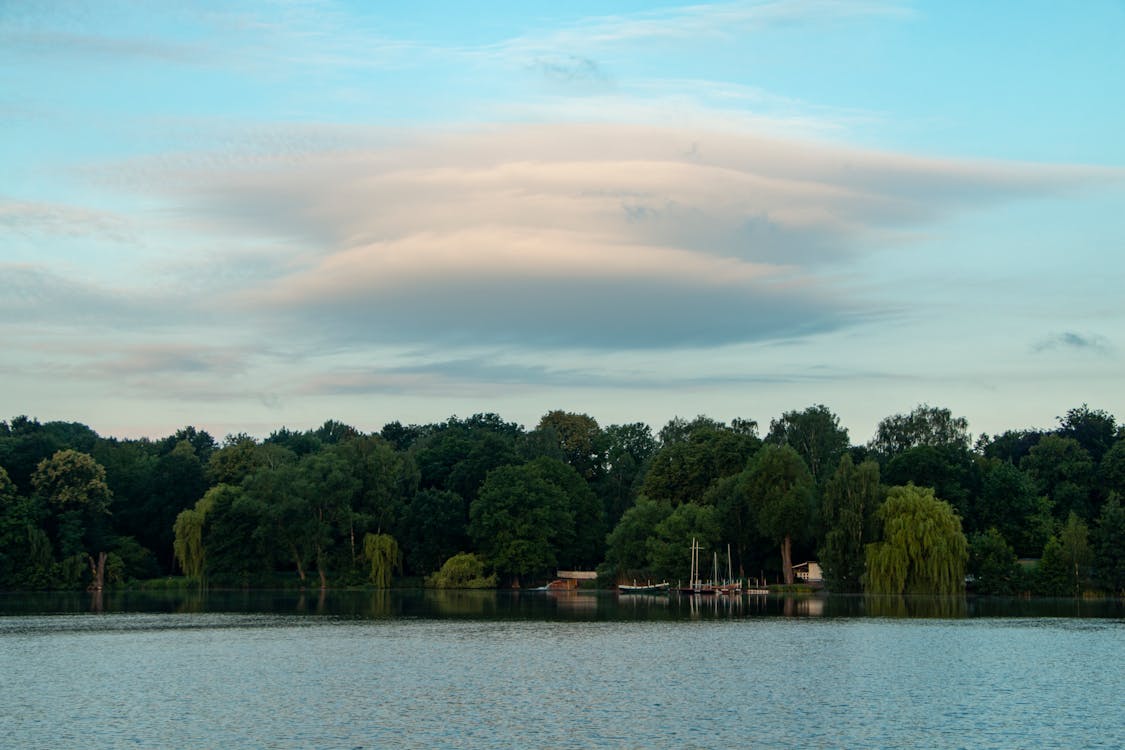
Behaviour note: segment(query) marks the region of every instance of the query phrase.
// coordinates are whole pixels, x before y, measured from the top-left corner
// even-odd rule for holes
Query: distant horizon
[[[557,407],[543,411],[532,419],[522,420],[497,411],[488,409],[461,413],[453,413],[434,419],[412,420],[390,417],[376,425],[370,426],[338,416],[330,416],[312,424],[279,423],[259,431],[240,429],[217,431],[205,421],[190,421],[154,433],[127,433],[106,431],[91,423],[75,418],[44,418],[39,415],[25,413],[8,416],[0,416],[0,420],[10,424],[13,417],[24,416],[44,424],[50,422],[77,423],[86,425],[101,437],[123,440],[158,440],[172,436],[181,429],[191,427],[206,431],[220,445],[227,436],[245,434],[260,442],[278,430],[287,429],[296,432],[314,431],[329,421],[336,421],[356,429],[365,434],[378,434],[386,424],[397,422],[405,426],[424,426],[444,423],[453,418],[466,419],[478,414],[495,414],[506,422],[513,423],[528,431],[534,430],[542,417],[555,409],[570,413],[583,414],[593,418],[602,429],[612,425],[643,423],[650,427],[654,437],[658,437],[660,430],[672,420],[677,418],[689,421],[701,416],[710,418],[729,426],[733,419],[749,419],[757,421],[759,437],[764,438],[768,434],[771,420],[781,418],[782,412],[763,419],[744,414],[725,416],[707,413],[676,414],[659,422],[653,422],[642,419],[626,419],[604,420],[595,413]],[[974,443],[983,433],[993,437],[1008,431],[1030,430],[1048,432],[1059,429],[1059,422],[1069,409],[1083,407],[1098,410],[1098,405],[1079,403],[1062,410],[1049,424],[1033,424],[1005,426],[994,430],[975,429],[971,417],[951,410],[952,416],[968,418],[968,434]],[[869,445],[875,435],[878,421],[872,425],[870,433],[862,439],[841,419],[840,426],[847,430],[851,447]],[[946,408],[940,404],[920,402],[908,408],[885,414],[879,419],[908,413],[916,407],[925,405],[938,408]],[[799,411],[817,404],[808,404],[784,411]],[[1119,415],[1104,409],[1114,418]],[[1125,422],[1119,422],[1119,427],[1125,427]],[[826,405],[835,414],[840,415]]]
[[[158,436],[192,423],[216,436],[345,421],[363,429],[492,411],[526,426],[554,408],[589,414],[603,424],[643,421],[656,429],[674,416],[768,420],[823,402],[859,442],[884,418],[928,402],[968,418],[974,434],[1050,426],[1079,403],[1125,416],[1125,308],[1118,287],[1125,275],[1125,97],[1120,96],[1125,5],[1103,0],[1072,6],[1038,2],[950,3],[933,0],[738,0],[697,3],[628,0],[499,6],[434,1],[397,6],[349,1],[195,0],[168,8],[111,0],[92,6],[65,1],[0,10],[0,175],[0,414],[79,421],[114,436]]]

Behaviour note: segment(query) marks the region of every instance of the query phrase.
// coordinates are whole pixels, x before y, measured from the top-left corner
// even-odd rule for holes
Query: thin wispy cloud
[[[1059,350],[1074,352],[1086,352],[1101,355],[1108,355],[1114,350],[1106,337],[1095,334],[1086,334],[1068,331],[1051,334],[1035,343],[1032,350],[1038,353]]]

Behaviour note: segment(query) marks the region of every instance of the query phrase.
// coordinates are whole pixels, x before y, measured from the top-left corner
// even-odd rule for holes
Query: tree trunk
[[[107,553],[103,551],[98,553],[98,557],[96,563],[93,555],[87,555],[93,579],[89,587],[90,591],[102,591],[104,587],[105,566],[107,557]]]
[[[302,584],[306,583],[306,575],[300,555],[297,550],[295,544],[291,544],[291,550],[298,572]]]
[[[794,582],[794,574],[791,561],[791,539],[789,535],[785,535],[781,547],[782,564],[784,580],[786,585],[792,585]]]
[[[355,540],[354,519],[349,519],[349,531],[351,552],[352,569],[356,567],[357,558]]]
[[[320,587],[323,592],[327,587],[327,583],[326,574],[324,569],[320,545],[318,544],[316,548],[316,561],[318,574],[320,581]]]

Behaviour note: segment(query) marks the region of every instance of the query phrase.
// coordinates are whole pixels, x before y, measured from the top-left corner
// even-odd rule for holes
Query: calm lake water
[[[88,596],[0,595],[1,746],[7,748],[228,748],[779,748],[1030,748],[1125,747],[1125,616],[1120,603],[1031,602],[981,600],[745,599],[737,603],[609,594],[366,592],[303,596],[290,593],[216,594],[206,596],[106,595],[100,602]]]

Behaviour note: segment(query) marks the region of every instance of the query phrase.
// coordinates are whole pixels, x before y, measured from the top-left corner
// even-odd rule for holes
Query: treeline
[[[0,589],[79,589],[181,574],[201,584],[224,587],[390,585],[393,576],[409,576],[441,586],[525,585],[551,576],[556,568],[594,569],[607,580],[652,579],[687,580],[691,539],[723,555],[740,575],[792,581],[792,564],[818,558],[830,590],[892,593],[960,591],[967,579],[977,592],[1058,595],[1125,591],[1125,431],[1111,414],[1084,406],[1067,411],[1054,429],[1015,430],[971,440],[966,420],[929,405],[881,421],[871,442],[855,446],[830,410],[820,404],[773,419],[762,436],[754,420],[674,419],[656,433],[643,422],[602,427],[589,415],[552,410],[531,430],[488,413],[426,425],[389,424],[371,435],[334,420],[310,431],[277,430],[264,440],[232,434],[221,442],[191,426],[160,440],[103,438],[84,424],[17,418],[0,423]]]

